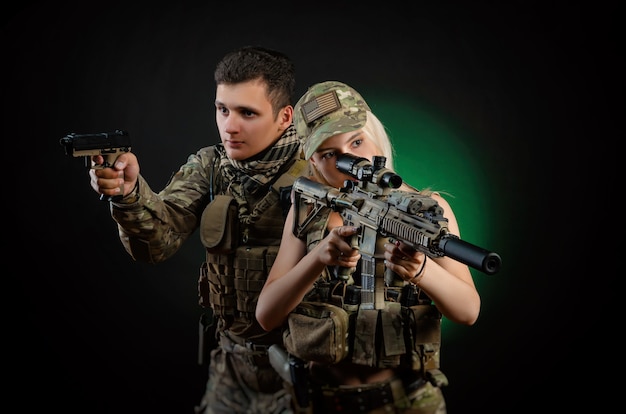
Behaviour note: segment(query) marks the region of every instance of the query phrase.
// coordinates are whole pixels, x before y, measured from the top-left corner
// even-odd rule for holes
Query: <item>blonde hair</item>
[[[386,162],[385,167],[393,171],[393,159],[394,151],[388,134],[386,129],[382,123],[371,111],[367,111],[367,121],[362,129],[365,135],[374,142],[382,153],[381,155],[386,156]]]

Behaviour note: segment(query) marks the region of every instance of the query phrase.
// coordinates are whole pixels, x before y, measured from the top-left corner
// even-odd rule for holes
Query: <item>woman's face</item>
[[[354,178],[339,171],[336,167],[337,156],[346,153],[372,160],[374,156],[383,154],[372,140],[367,138],[361,129],[351,132],[335,135],[325,140],[311,157],[311,161],[318,171],[331,186],[338,188],[343,187],[344,181]]]

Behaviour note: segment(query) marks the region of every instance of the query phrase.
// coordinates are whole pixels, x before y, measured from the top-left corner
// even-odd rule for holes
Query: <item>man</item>
[[[205,319],[209,339],[217,342],[210,350],[209,375],[206,392],[195,412],[200,413],[291,413],[291,396],[283,387],[282,379],[270,364],[267,350],[272,343],[282,342],[280,330],[265,332],[255,319],[256,302],[277,251],[289,201],[290,185],[305,165],[292,121],[293,111],[292,100],[295,88],[295,69],[293,63],[282,53],[258,47],[245,47],[227,54],[217,65],[214,75],[216,86],[215,109],[221,143],[201,149],[190,156],[162,191],[155,193],[142,176],[136,156],[131,152],[120,155],[112,168],[90,170],[92,186],[98,193],[111,197],[112,216],[118,224],[122,244],[135,260],[156,263],[170,258],[196,229],[200,229],[200,238],[207,251],[206,262],[202,264],[199,283],[200,305],[212,310],[212,318]],[[102,164],[103,158],[97,155],[92,162]],[[212,335],[211,326],[217,328],[217,335]]]

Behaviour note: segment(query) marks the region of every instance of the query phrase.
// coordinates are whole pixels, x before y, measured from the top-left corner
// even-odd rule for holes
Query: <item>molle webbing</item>
[[[254,318],[254,314],[257,300],[268,274],[266,258],[267,247],[245,247],[237,250],[237,256],[234,261],[235,275],[235,288],[237,299],[237,310],[241,312],[243,316],[250,320]]]
[[[202,300],[202,290],[201,293],[201,305],[206,306],[211,305],[216,314],[223,317],[232,316],[250,321],[254,319],[254,314],[258,297],[276,257],[278,250],[278,246],[243,246],[236,249],[235,253],[226,255],[207,252],[206,262],[203,266],[208,282],[208,293],[209,302],[205,305]]]
[[[229,315],[234,315],[235,305],[235,278],[233,264],[234,254],[215,254],[207,253],[206,258],[206,262],[202,265],[199,284],[200,290],[200,304],[205,307],[213,306],[212,307],[216,315],[224,316]]]

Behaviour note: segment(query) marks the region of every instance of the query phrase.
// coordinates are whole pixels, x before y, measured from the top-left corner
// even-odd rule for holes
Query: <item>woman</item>
[[[381,249],[385,267],[397,275],[393,284],[403,287],[399,296],[386,295],[385,310],[374,311],[342,307],[351,315],[349,336],[350,354],[335,363],[307,362],[314,412],[353,411],[356,404],[361,412],[386,411],[408,413],[446,413],[445,402],[440,388],[448,381],[438,369],[439,323],[429,324],[429,341],[418,341],[420,324],[415,325],[403,354],[398,356],[388,351],[384,357],[362,349],[363,337],[359,337],[359,332],[370,331],[376,352],[388,346],[384,321],[386,311],[396,309],[392,304],[413,291],[416,301],[402,304],[402,310],[393,314],[402,319],[402,326],[409,326],[424,309],[434,309],[440,319],[441,315],[456,323],[471,325],[477,320],[480,309],[480,299],[468,266],[447,257],[431,258],[405,244],[385,238]],[[294,234],[297,205],[292,205],[286,220],[279,252],[258,300],[255,316],[266,331],[287,325],[288,317],[303,300],[329,300],[320,286],[330,286],[334,293],[338,282],[345,293],[348,286],[359,287],[359,271],[347,280],[338,278],[333,268],[357,268],[361,255],[349,242],[360,229],[345,225],[338,212],[329,211],[322,221],[324,230],[318,238],[307,235],[299,237]],[[344,187],[344,181],[355,179],[336,168],[336,158],[344,153],[367,159],[382,155],[386,158],[386,168],[393,169],[392,148],[386,131],[359,93],[342,82],[328,81],[311,86],[294,108],[294,122],[310,167],[310,179],[335,188]],[[435,191],[431,196],[443,210],[450,233],[460,237],[459,226],[449,204]],[[375,311],[371,330],[363,325],[371,313]],[[418,191],[412,187],[403,184],[399,191]],[[405,344],[402,337],[396,343],[402,348]],[[360,359],[354,356],[361,350]]]

